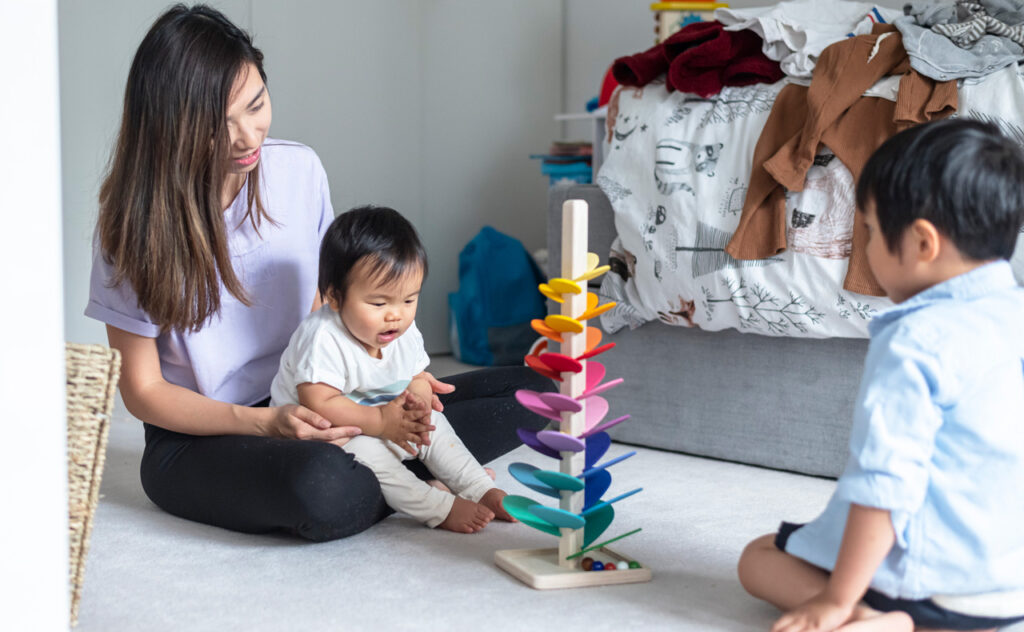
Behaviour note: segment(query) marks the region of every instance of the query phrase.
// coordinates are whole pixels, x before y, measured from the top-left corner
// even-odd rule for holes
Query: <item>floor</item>
[[[780,519],[808,520],[822,507],[834,485],[832,481],[647,449],[615,467],[612,494],[642,485],[644,492],[616,504],[617,518],[607,533],[611,536],[642,526],[643,531],[613,547],[653,569],[651,583],[549,591],[531,590],[492,564],[495,550],[552,546],[555,539],[520,524],[493,523],[476,535],[460,535],[428,529],[398,514],[362,534],[341,541],[312,544],[281,536],[244,535],[175,518],[156,508],[144,495],[137,477],[143,442],[141,425],[120,408],[112,423],[107,462],[86,571],[78,628],[79,632],[201,630],[454,630],[616,630],[620,629],[766,631],[778,613],[746,595],[736,580],[735,563],[746,541],[774,529]],[[512,493],[523,493],[506,471],[514,460],[546,466],[546,458],[523,447],[490,464],[498,471],[498,482]],[[431,366],[440,376],[462,369],[448,358]],[[634,448],[613,444],[609,458]]]

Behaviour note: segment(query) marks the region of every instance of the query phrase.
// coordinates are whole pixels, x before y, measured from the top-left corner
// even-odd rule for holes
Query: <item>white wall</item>
[[[254,43],[263,50],[274,112],[271,135],[302,142],[316,149],[327,171],[336,214],[358,204],[372,203],[393,206],[417,223],[420,212],[419,171],[421,159],[418,136],[421,83],[419,26],[421,3],[416,0],[381,2],[328,2],[306,3],[308,10],[296,10],[294,5],[273,0],[253,0],[252,14]]]
[[[0,207],[6,224],[0,234],[0,269],[4,270],[0,287],[5,307],[0,313],[0,331],[4,332],[0,364],[0,399],[4,404],[4,435],[0,457],[0,496],[5,517],[0,523],[0,616],[4,630],[67,630],[69,613],[67,476],[65,456],[64,356],[62,320],[60,158],[56,1],[50,0],[30,3],[0,2],[0,69],[4,85],[0,108],[0,130],[9,150],[0,154]]]
[[[315,18],[271,0],[255,0],[252,15],[255,40],[265,51],[275,110],[274,134],[308,143],[318,151],[328,172],[336,212],[370,202],[395,206],[417,225],[430,257],[431,271],[424,290],[418,321],[430,351],[447,351],[447,294],[457,289],[457,253],[485,223],[521,239],[530,250],[543,246],[546,184],[527,154],[543,149],[558,132],[551,116],[560,109],[561,79],[560,69],[561,21],[560,4],[549,0],[472,2],[467,0],[407,0],[399,2],[320,3]]]
[[[565,80],[563,108],[565,112],[583,112],[588,101],[599,93],[604,75],[616,58],[645,50],[654,45],[654,22],[648,2],[625,2],[621,0],[565,0]],[[583,122],[570,122],[565,124],[564,139],[591,140],[591,124]]]
[[[551,116],[561,108],[561,3],[550,0],[396,0],[386,3],[369,0],[278,2],[271,0],[230,0],[211,3],[253,34],[255,44],[263,50],[274,109],[273,136],[305,142],[318,152],[327,171],[336,213],[364,203],[390,204],[408,216],[420,231],[431,259],[431,273],[424,290],[418,322],[431,352],[447,351],[447,293],[457,289],[457,253],[485,223],[520,238],[530,250],[543,246],[546,181],[527,154],[544,150],[559,131]],[[135,47],[167,1],[150,0],[89,3],[60,1],[62,113],[64,123],[66,323],[68,340],[105,341],[103,326],[80,315],[87,301],[91,233],[95,220],[98,187],[119,120],[124,83]]]
[[[425,83],[420,117],[420,133],[423,146],[421,180],[423,217],[420,227],[431,258],[431,272],[425,290],[433,302],[426,318],[417,321],[427,341],[447,338],[447,293],[457,288],[457,252],[486,223],[521,240],[530,252],[546,245],[547,178],[540,175],[540,164],[527,158],[530,153],[544,152],[559,130],[552,116],[561,109],[561,4],[552,0],[432,0],[424,3],[422,52]]]

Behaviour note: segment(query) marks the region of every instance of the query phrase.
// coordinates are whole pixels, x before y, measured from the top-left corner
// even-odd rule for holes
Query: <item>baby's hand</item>
[[[423,415],[419,408],[411,410],[406,409],[408,394],[404,393],[391,401],[379,407],[382,416],[381,431],[377,436],[393,442],[412,455],[417,455],[417,450],[410,444],[424,444],[421,438],[435,428],[428,423],[424,423]]]
[[[429,400],[411,390],[405,392],[406,397],[404,407],[406,411],[419,415],[418,421],[425,425],[430,425],[432,410]],[[419,443],[422,445],[430,445],[429,432],[424,432],[420,434],[420,439]]]
[[[830,599],[824,592],[820,594],[780,617],[772,627],[770,632],[830,632],[845,624],[853,616],[853,608],[836,602]]]

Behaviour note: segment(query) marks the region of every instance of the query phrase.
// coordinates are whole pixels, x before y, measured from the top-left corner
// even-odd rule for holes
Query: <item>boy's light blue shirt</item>
[[[1017,285],[1007,261],[991,263],[937,285],[876,316],[869,328],[872,336],[858,398],[850,444],[851,457],[823,514],[791,535],[785,550],[826,570],[834,567],[851,503],[890,510],[897,542],[874,576],[871,587],[894,598],[922,599],[937,595],[977,594],[1024,588],[1024,290]]]

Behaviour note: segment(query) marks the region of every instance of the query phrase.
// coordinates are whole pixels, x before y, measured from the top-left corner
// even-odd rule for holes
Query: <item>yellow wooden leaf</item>
[[[556,292],[563,294],[567,293],[578,294],[584,290],[574,281],[562,278],[554,278],[549,280],[548,285]]]
[[[533,319],[531,322],[531,327],[538,333],[555,342],[561,343],[563,340],[559,332],[556,331],[549,326],[541,319]]]
[[[577,320],[584,321],[597,316],[609,310],[617,304],[614,302],[609,302],[597,307],[589,309],[577,318],[579,319]]]
[[[564,301],[561,294],[557,292],[551,287],[548,284],[542,283],[538,287],[539,291],[546,297],[554,301],[559,303],[563,303]]]
[[[543,321],[556,332],[581,333],[585,327],[578,320],[561,315],[555,314],[547,316]]]
[[[610,265],[604,265],[593,269],[573,280],[579,283],[584,282],[598,277],[610,270]]]

